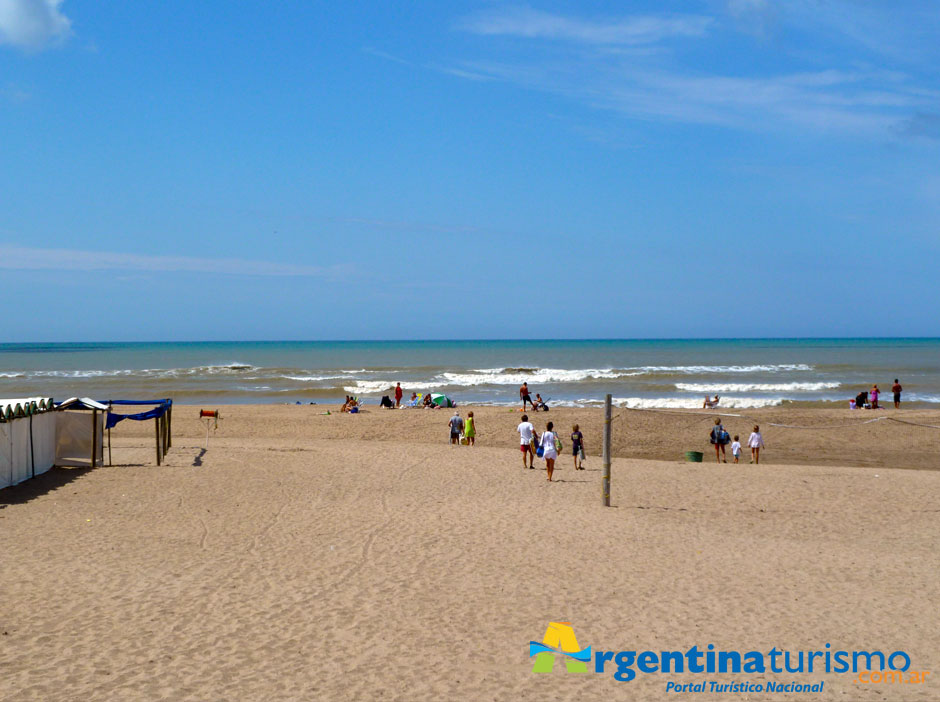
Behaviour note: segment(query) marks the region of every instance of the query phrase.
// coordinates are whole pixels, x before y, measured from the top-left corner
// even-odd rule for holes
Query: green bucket
[[[692,462],[701,463],[703,459],[703,453],[698,451],[689,451],[685,452],[686,462]]]

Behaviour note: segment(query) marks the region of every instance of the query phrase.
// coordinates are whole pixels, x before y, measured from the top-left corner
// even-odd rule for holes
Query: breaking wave
[[[814,392],[841,387],[841,382],[795,382],[791,383],[675,383],[676,390],[699,393],[709,393],[774,392]]]
[[[618,407],[637,409],[702,409],[702,400],[695,398],[650,398],[628,397],[626,398],[613,398],[612,403]],[[723,409],[749,409],[781,405],[788,400],[782,397],[729,397],[722,399],[718,410]],[[579,402],[598,404],[601,402],[584,400]]]

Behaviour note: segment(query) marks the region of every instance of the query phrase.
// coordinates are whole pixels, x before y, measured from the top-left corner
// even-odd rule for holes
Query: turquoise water
[[[877,383],[888,401],[893,378],[900,378],[909,406],[936,406],[940,401],[940,339],[732,339],[728,340],[594,340],[314,342],[271,342],[0,344],[0,397],[50,395],[59,399],[76,395],[105,399],[171,397],[180,402],[208,403],[334,402],[348,393],[377,400],[400,382],[406,394],[443,391],[459,402],[515,403],[522,380],[552,403],[589,406],[600,402],[610,391],[619,405],[638,407],[700,407],[705,393],[722,395],[722,406],[744,408],[796,403],[811,405],[839,404]]]

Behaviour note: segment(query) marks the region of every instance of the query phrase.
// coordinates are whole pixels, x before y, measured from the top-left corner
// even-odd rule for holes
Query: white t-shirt
[[[520,434],[520,445],[528,445],[531,441],[535,432],[534,426],[531,422],[525,421],[527,422],[522,422],[518,425],[517,430]]]
[[[731,446],[731,450],[733,455],[738,455],[741,451],[741,445],[739,441],[734,441]]]
[[[758,432],[752,432],[749,438],[748,443],[749,448],[760,448],[764,446],[764,443],[761,434]]]

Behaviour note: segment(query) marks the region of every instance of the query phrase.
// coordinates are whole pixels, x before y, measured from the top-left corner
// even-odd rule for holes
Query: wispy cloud
[[[118,271],[123,273],[136,272],[164,273],[173,272],[254,276],[295,277],[328,277],[348,271],[348,267],[340,265],[327,267],[227,258],[201,258],[102,252],[85,250],[32,248],[13,245],[0,244],[0,269],[15,270],[45,270],[87,272]]]
[[[563,16],[525,7],[510,7],[497,9],[473,15],[462,20],[458,26],[466,31],[483,35],[498,35],[578,41],[591,44],[628,45],[650,44],[675,36],[703,36],[713,20],[708,17],[693,15],[655,16],[633,16],[603,19],[587,19]]]
[[[562,62],[516,63],[475,61],[462,64],[462,69],[528,88],[560,94],[595,108],[612,110],[632,118],[733,127],[758,131],[796,125],[815,129],[857,133],[884,133],[909,119],[910,115],[938,100],[940,93],[916,88],[902,76],[889,76],[882,72],[824,70],[767,77],[747,77],[684,73],[665,69],[637,67],[633,62],[616,61],[611,57],[591,56],[578,58],[570,57]]]
[[[68,36],[71,30],[70,20],[63,14],[60,8],[63,0],[0,0],[0,44],[8,44],[31,50],[37,50]]]
[[[611,110],[634,119],[713,125],[758,131],[798,128],[846,134],[882,135],[932,132],[928,119],[911,120],[913,115],[936,112],[940,91],[927,87],[905,72],[870,69],[871,63],[845,59],[841,64],[848,67],[837,70],[824,65],[818,70],[805,70],[805,62],[790,63],[775,55],[776,72],[763,65],[759,70],[742,63],[737,75],[728,72],[727,64],[710,73],[707,64],[683,64],[684,49],[694,46],[694,37],[726,31],[716,20],[693,15],[628,17],[603,19],[552,14],[528,8],[504,8],[465,18],[458,27],[477,35],[506,35],[535,38],[524,58],[516,51],[504,54],[499,43],[487,47],[500,58],[456,61],[449,72],[455,76],[502,81],[530,89],[562,95],[591,108]],[[776,18],[777,9],[766,0],[728,0],[728,12],[760,33]],[[663,41],[669,37],[685,39],[683,45]],[[635,52],[649,49],[657,52],[646,56]]]

